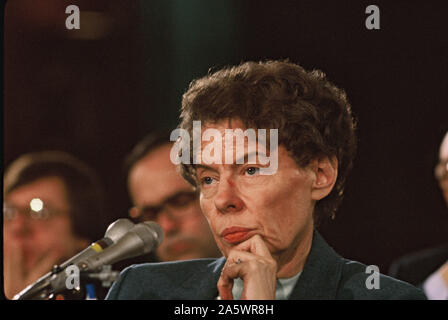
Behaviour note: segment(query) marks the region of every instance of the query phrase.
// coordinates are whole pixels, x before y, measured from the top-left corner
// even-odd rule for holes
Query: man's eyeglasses
[[[180,218],[183,213],[181,209],[186,207],[191,204],[196,200],[198,195],[197,192],[191,191],[181,191],[167,198],[158,205],[154,206],[136,206],[132,207],[129,211],[129,216],[137,221],[141,221],[156,220],[159,214],[163,211],[167,210],[173,215]]]
[[[22,213],[28,218],[32,220],[43,221],[48,220],[54,216],[64,214],[63,211],[53,209],[47,206],[42,200],[38,198],[33,198],[30,202],[28,207],[20,208],[4,202],[3,209],[3,213],[4,221],[6,222],[14,220],[18,215]]]

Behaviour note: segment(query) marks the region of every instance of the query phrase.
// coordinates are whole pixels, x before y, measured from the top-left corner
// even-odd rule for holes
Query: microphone
[[[30,299],[34,298],[36,294],[41,293],[44,289],[48,289],[51,285],[51,280],[53,276],[62,270],[66,269],[69,265],[76,264],[102,251],[116,242],[136,225],[128,219],[119,219],[108,226],[105,235],[105,237],[98,241],[93,243],[88,247],[60,265],[57,268],[46,274],[27,287],[15,296],[13,300]]]
[[[113,264],[120,261],[149,253],[158,247],[163,240],[163,232],[160,226],[156,223],[152,221],[145,221],[147,222],[140,223],[131,228],[128,232],[115,243],[97,254],[91,256],[78,264],[81,271],[93,271],[98,269],[105,265]]]
[[[128,232],[135,224],[128,219],[121,218],[109,225],[105,233],[105,237],[93,243],[88,247],[60,265],[59,268],[63,269],[72,264],[76,264],[88,258],[110,246],[116,242]]]

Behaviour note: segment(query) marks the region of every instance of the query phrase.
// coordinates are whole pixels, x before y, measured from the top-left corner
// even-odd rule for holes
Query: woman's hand
[[[234,247],[229,253],[226,264],[223,269],[217,285],[220,297],[224,300],[233,300],[232,290],[234,279],[239,278],[243,279],[243,285],[242,300],[275,300],[277,265],[261,236],[256,235]]]

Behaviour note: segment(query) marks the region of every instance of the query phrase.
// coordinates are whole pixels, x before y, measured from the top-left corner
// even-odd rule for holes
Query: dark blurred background
[[[176,126],[182,94],[191,80],[205,74],[208,70],[249,60],[288,58],[308,69],[319,68],[326,72],[330,80],[346,90],[358,120],[359,150],[354,169],[349,179],[344,202],[335,220],[321,226],[321,231],[330,244],[345,257],[377,265],[384,274],[393,259],[408,252],[447,242],[448,211],[433,175],[439,144],[448,126],[448,38],[446,34],[446,14],[441,1],[375,1],[380,9],[381,30],[367,30],[365,25],[367,1],[245,1],[153,0],[149,1],[93,0],[16,0],[7,2],[4,12],[3,166],[7,165],[22,153],[46,149],[58,149],[68,151],[93,166],[101,176],[107,190],[110,221],[126,216],[130,205],[122,166],[124,157],[145,133]],[[81,9],[80,30],[67,30],[65,8],[73,3]]]

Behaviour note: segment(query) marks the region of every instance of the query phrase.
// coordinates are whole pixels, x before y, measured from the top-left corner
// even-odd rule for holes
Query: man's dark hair
[[[59,151],[42,151],[44,152],[29,153],[21,156],[8,166],[4,176],[4,194],[7,195],[11,192],[20,187],[34,182],[39,179],[49,177],[59,177],[63,182],[66,189],[70,210],[70,217],[74,234],[90,241],[96,240],[103,236],[106,229],[106,220],[104,200],[104,190],[99,178],[94,170],[80,160],[67,153]]]
[[[160,147],[166,144],[171,144],[170,137],[171,131],[165,130],[167,131],[159,131],[151,133],[147,135],[137,143],[125,159],[124,164],[124,170],[126,175],[128,175],[133,166],[151,152]]]
[[[316,221],[326,216],[333,216],[342,199],[346,178],[352,166],[356,150],[355,123],[345,92],[328,81],[324,73],[318,70],[308,72],[298,65],[285,61],[267,61],[265,62],[246,62],[237,66],[224,68],[199,79],[192,81],[182,100],[181,119],[180,128],[186,129],[192,137],[193,120],[205,123],[216,123],[223,120],[240,119],[247,128],[278,129],[278,143],[286,148],[301,168],[307,166],[311,160],[323,155],[330,157],[335,156],[338,161],[338,177],[332,192],[316,204]],[[196,186],[194,164],[181,164],[181,172],[185,179]]]

